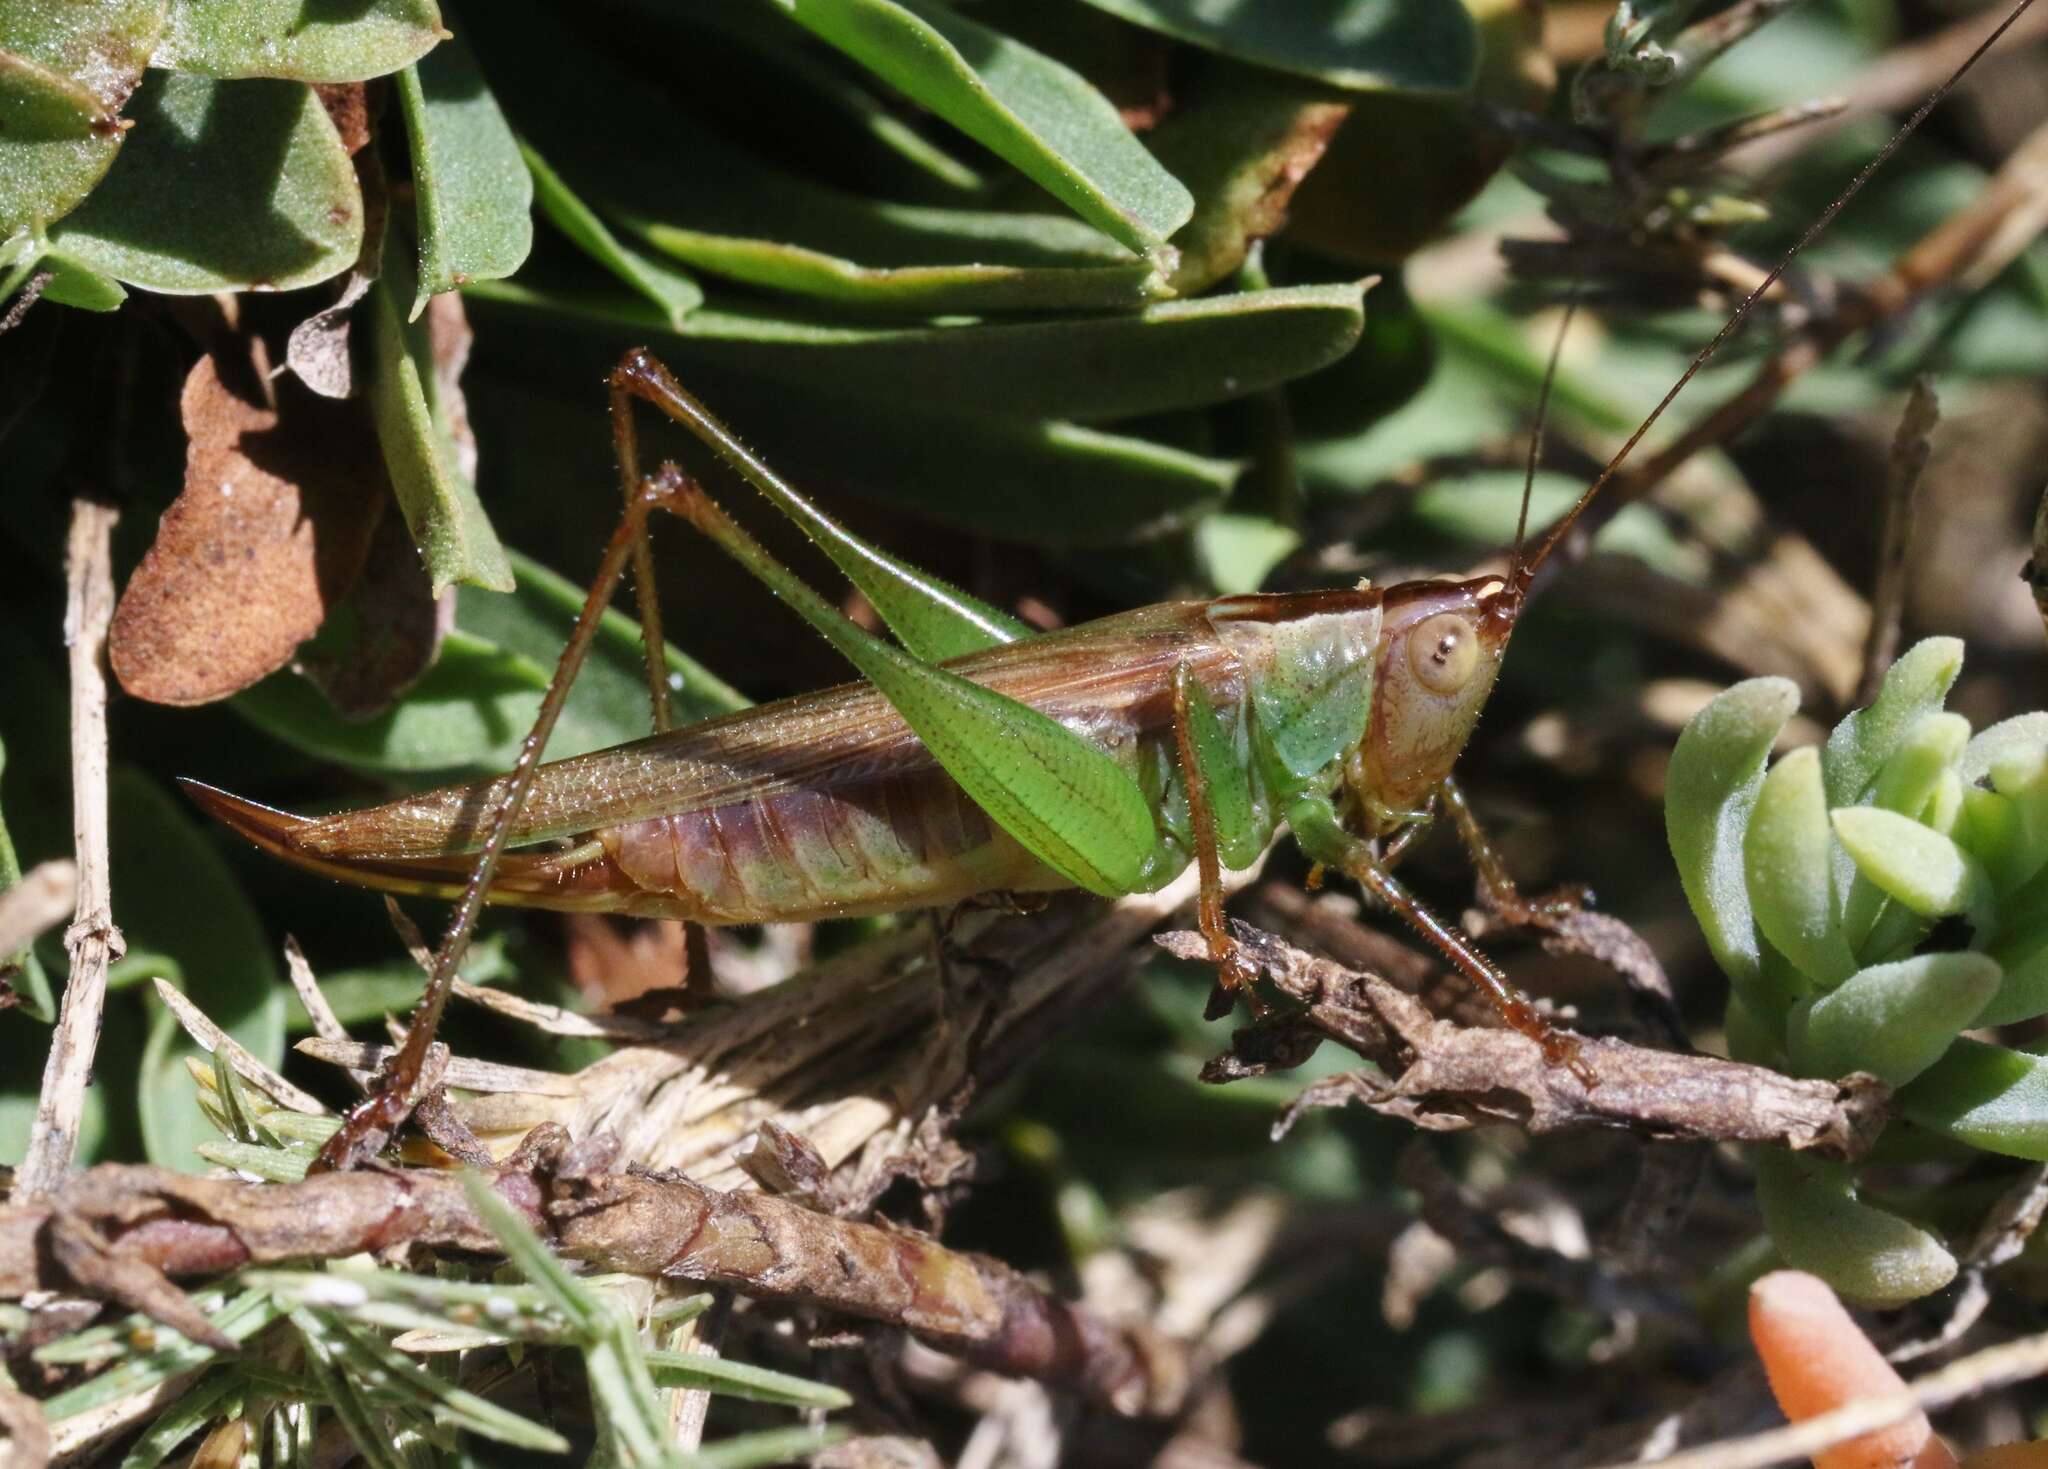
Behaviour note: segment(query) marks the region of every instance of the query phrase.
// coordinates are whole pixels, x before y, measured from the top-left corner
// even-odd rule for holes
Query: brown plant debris
[[[108,651],[113,670],[127,693],[153,702],[189,706],[228,697],[282,667],[356,578],[386,498],[384,472],[359,410],[316,400],[280,378],[275,405],[211,355],[196,363],[184,386],[180,411],[189,440],[184,489],[162,518],[155,542],[129,581],[114,616]]]
[[[1373,974],[1349,970],[1235,920],[1232,930],[1280,991],[1306,1008],[1300,1019],[1376,1064],[1380,1072],[1356,1071],[1308,1086],[1278,1126],[1283,1130],[1302,1109],[1358,1103],[1432,1131],[1460,1130],[1488,1122],[1514,1124],[1534,1134],[1593,1128],[1624,1130],[1653,1138],[1765,1143],[1837,1157],[1858,1157],[1883,1123],[1888,1089],[1862,1073],[1837,1081],[1802,1079],[1710,1056],[1659,1051],[1605,1036],[1583,1040],[1579,1055],[1594,1085],[1545,1060],[1539,1043],[1506,1028],[1463,1025],[1434,1016],[1421,1002]],[[1236,1036],[1231,1051],[1205,1068],[1204,1079],[1223,1080],[1270,1069],[1257,1026]],[[1201,936],[1180,930],[1157,941],[1177,957],[1200,959],[1207,951]]]
[[[999,1260],[952,1250],[910,1229],[836,1219],[781,1198],[709,1189],[673,1173],[577,1171],[560,1129],[550,1128],[493,1175],[493,1184],[563,1255],[607,1269],[721,1286],[758,1300],[818,1308],[902,1328],[926,1344],[990,1371],[1039,1379],[1131,1415],[1171,1415],[1185,1400],[1196,1374],[1188,1348],[1143,1329],[1118,1326],[1038,1288]],[[104,1165],[72,1177],[46,1206],[0,1206],[0,1299],[51,1288],[111,1295],[160,1319],[167,1278],[213,1275],[247,1265],[337,1258],[407,1243],[495,1255],[496,1238],[469,1206],[458,1174],[415,1169],[317,1175],[295,1184],[260,1184],[190,1176],[148,1166]],[[54,1250],[59,1234],[76,1244],[84,1231],[92,1249]],[[86,1260],[84,1276],[66,1264]]]

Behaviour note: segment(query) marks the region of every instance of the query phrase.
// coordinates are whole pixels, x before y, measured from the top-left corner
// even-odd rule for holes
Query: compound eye
[[[1408,657],[1416,678],[1428,689],[1440,695],[1455,695],[1469,682],[1479,662],[1479,648],[1476,630],[1468,619],[1457,613],[1446,612],[1431,616],[1413,628],[1408,635]]]

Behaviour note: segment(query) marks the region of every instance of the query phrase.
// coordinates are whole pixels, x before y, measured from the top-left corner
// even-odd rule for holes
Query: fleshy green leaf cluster
[[[1894,1116],[1952,1143],[2034,1161],[2048,1160],[2048,1058],[1962,1034],[2048,1015],[2048,718],[2028,714],[1973,735],[1968,720],[1942,708],[1964,658],[1960,641],[1933,637],[1895,662],[1872,704],[1845,717],[1825,742],[1766,759],[1798,708],[1797,690],[1787,679],[1753,679],[1728,689],[1688,722],[1672,759],[1666,795],[1666,828],[1687,896],[1731,988],[1725,1028],[1736,1057],[1817,1078],[1868,1072],[1895,1089]],[[1936,1290],[1955,1274],[1955,1261],[1936,1234],[1859,1196],[1854,1169],[1771,1154],[1759,1160],[1760,1200],[1774,1240],[1785,1257],[1862,1300],[1897,1302]]]

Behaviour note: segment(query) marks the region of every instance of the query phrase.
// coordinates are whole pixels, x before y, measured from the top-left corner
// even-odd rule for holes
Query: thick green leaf
[[[138,771],[116,767],[110,786],[111,863],[121,926],[135,944],[175,956],[187,996],[215,1023],[268,1065],[280,1064],[284,1050],[285,984],[261,922],[213,844],[176,800]],[[195,1145],[218,1136],[199,1111],[183,1059],[204,1054],[186,1039],[168,1010],[156,1013],[143,1067],[140,1113],[145,1143],[152,1162],[188,1171],[200,1166]]]
[[[1887,672],[1878,695],[1868,707],[1848,714],[1829,735],[1823,758],[1828,805],[1832,808],[1851,805],[1867,800],[1884,765],[1927,715],[1939,710],[1962,665],[1964,644],[1956,638],[1927,638],[1916,644],[1898,659]]]
[[[1896,1088],[1905,1085],[1932,1065],[1964,1029],[1975,1023],[2001,982],[2000,965],[1982,954],[1943,951],[1862,969],[1794,1018],[1790,1038],[1791,1051],[1803,1074],[1835,1078],[1856,1071],[1871,1072]]]
[[[1988,727],[1974,736],[1958,761],[1958,771],[1965,781],[1974,782],[1985,778],[2001,757],[2015,750],[2048,746],[2048,712],[2038,711],[2020,715]]]
[[[417,320],[431,296],[475,280],[500,279],[515,272],[531,250],[533,182],[517,142],[473,57],[461,40],[449,40],[397,75],[412,156],[419,241],[418,284],[409,319]]]
[[[1100,10],[1180,40],[1265,67],[1302,74],[1339,87],[1364,90],[1458,91],[1469,85],[1479,60],[1479,38],[1466,7],[1440,0],[1290,0],[1276,4],[1216,4],[1211,0],[1086,0]]]
[[[1167,293],[1159,273],[1099,231],[1067,215],[967,210],[895,203],[829,186],[734,145],[700,122],[667,91],[639,84],[595,63],[576,33],[535,5],[513,7],[529,43],[517,47],[500,35],[483,52],[524,130],[603,215],[671,259],[754,286],[899,313],[975,312],[1136,306]],[[583,124],[591,114],[608,119],[601,135]]]
[[[846,211],[868,214],[866,232],[893,255],[940,246],[950,253],[979,256],[971,262],[922,265],[876,265],[780,239],[722,234],[665,222],[613,205],[613,213],[652,247],[703,271],[753,285],[871,309],[913,313],[1079,310],[1135,306],[1168,294],[1155,269],[1146,263],[1003,264],[1003,255],[1039,253],[1034,237],[1061,236],[1077,226],[1065,219],[859,203]],[[682,195],[686,203],[720,199],[756,204],[772,201],[772,170],[756,168],[763,184],[739,193]],[[831,221],[830,215],[813,215],[813,223]]]
[[[512,590],[513,576],[502,547],[467,475],[463,472],[445,416],[429,326],[405,321],[401,303],[411,295],[411,273],[394,236],[383,253],[384,271],[365,302],[373,368],[367,395],[394,491],[409,528],[424,557],[436,595],[458,582],[504,591]]]
[[[929,139],[889,100],[877,96],[813,44],[809,36],[793,31],[773,5],[697,5],[680,10],[662,0],[640,0],[640,8],[709,32],[767,59],[786,72],[791,83],[789,101],[816,109],[834,135],[836,152],[863,177],[873,176],[880,186],[898,185],[914,196],[985,196],[991,185],[984,175]]]
[[[346,82],[388,74],[427,54],[446,34],[434,0],[350,0],[344,4],[309,4],[304,0],[172,0],[167,24],[153,65],[218,78],[283,78],[306,82]]]
[[[362,769],[393,773],[454,772],[496,773],[510,766],[538,710],[539,700],[583,599],[583,591],[528,558],[512,553],[518,584],[509,596],[465,587],[458,595],[457,630],[450,634],[435,665],[396,705],[367,721],[344,720],[309,683],[292,673],[278,673],[234,699],[235,708],[258,726],[303,751]],[[548,746],[548,758],[564,758],[646,735],[651,718],[637,621],[608,610]],[[670,647],[671,703],[679,722],[699,719],[745,705],[735,692]]]
[[[548,219],[586,255],[661,310],[671,328],[704,302],[703,291],[690,276],[621,242],[590,207],[582,201],[536,151],[523,145],[522,152],[533,179],[535,200]]]
[[[1858,1200],[1850,1171],[1842,1165],[1768,1148],[1756,1154],[1758,1201],[1773,1240],[1788,1264],[1820,1276],[1845,1297],[1875,1307],[1895,1306],[1931,1293],[1955,1278],[1957,1262],[1936,1237],[1913,1223]]]
[[[1990,901],[1990,885],[1980,865],[1950,838],[1908,818],[1877,807],[1842,807],[1831,813],[1833,829],[1861,873],[1882,890],[1922,917],[1939,917],[1967,911],[1982,913]]]
[[[2048,1161],[2048,1058],[1964,1038],[1957,1040],[1939,1061],[1893,1099],[1896,1112],[1914,1122],[1983,1150],[2038,1161]]]
[[[38,229],[67,212],[86,196],[111,165],[120,142],[115,116],[84,85],[12,52],[0,51],[0,239],[24,229]]]
[[[1190,217],[1194,204],[1188,191],[1158,164],[1126,127],[1113,104],[1069,68],[932,0],[780,0],[790,15],[799,23],[1003,158],[1104,233],[1170,270],[1172,251],[1165,241]]]
[[[884,327],[772,313],[733,300],[694,311],[658,348],[674,367],[693,361],[882,404],[889,410],[1029,420],[1051,418],[1093,423],[1240,398],[1330,364],[1357,345],[1365,321],[1362,283],[1273,289],[1163,303],[1134,313],[1051,322],[1017,321]],[[483,298],[550,313],[569,310],[635,333],[661,332],[667,325],[638,303],[615,295],[590,300],[503,283],[481,288]]]
[[[50,232],[53,243],[89,269],[150,291],[186,294],[253,288],[286,289],[309,285],[341,273],[356,261],[364,216],[354,169],[331,120],[309,87],[292,81],[218,82],[202,77],[152,71],[124,112],[135,125],[102,185]]]
[[[115,119],[143,73],[164,23],[164,0],[73,0],[63,3],[0,5],[0,241],[23,229],[40,231],[78,205],[109,170],[122,141]]]
[[[2048,1013],[2048,917],[2035,916],[2034,921],[2013,933],[2003,934],[1986,949],[1987,956],[2001,967],[2003,979],[1999,992],[1984,1008],[1978,1022],[1987,1027],[2015,1024]]]
[[[1842,930],[1833,885],[1833,840],[1823,793],[1819,750],[1808,747],[1787,754],[1770,770],[1759,791],[1743,840],[1744,881],[1755,921],[1765,938],[1789,959],[1812,987],[1827,988],[1847,978],[1857,967]]]
[[[1739,683],[1717,697],[1687,723],[1675,747],[1666,780],[1666,832],[1687,898],[1718,963],[1739,988],[1753,988],[1761,978],[1758,941],[1744,874],[1743,837],[1764,780],[1764,762],[1776,738],[1798,708],[1798,687],[1784,678],[1758,678]],[[1780,996],[1767,1007],[1774,1016],[1783,1007]]]
[[[43,293],[43,299],[80,309],[107,312],[117,309],[127,298],[127,293],[119,283],[59,250],[49,250],[38,260],[37,269],[54,272]]]

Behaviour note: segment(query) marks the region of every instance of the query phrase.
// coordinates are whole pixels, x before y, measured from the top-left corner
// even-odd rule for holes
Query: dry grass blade
[[[183,994],[165,980],[157,978],[154,982],[156,993],[194,1042],[207,1052],[221,1056],[239,1075],[291,1110],[312,1115],[327,1115],[329,1109],[315,1097],[289,1082],[242,1046],[206,1016]]]

